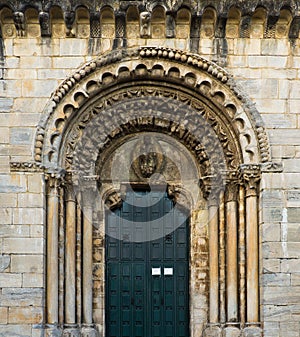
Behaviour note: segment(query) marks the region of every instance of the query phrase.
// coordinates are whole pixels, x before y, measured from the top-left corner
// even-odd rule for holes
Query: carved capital
[[[235,181],[229,181],[226,185],[225,194],[225,198],[226,202],[237,201],[239,185],[239,181],[237,180],[233,180]]]
[[[45,175],[46,186],[47,190],[47,194],[50,195],[56,194],[58,193],[58,189],[63,185],[63,182],[65,173],[62,169],[61,171],[51,172],[47,172]]]
[[[174,201],[177,205],[185,210],[190,211],[190,210],[192,206],[192,200],[189,196],[187,192],[183,189],[181,185],[177,184],[171,184],[173,185],[168,185],[167,192],[169,197],[174,200]]]
[[[246,190],[246,197],[251,196],[256,196],[257,194],[257,190],[261,177],[261,172],[260,165],[250,164],[244,164],[246,165],[241,165],[240,169],[241,171],[241,178],[245,186]]]
[[[206,177],[201,177],[199,180],[199,186],[202,192],[204,198],[207,200],[211,192],[211,180],[212,176],[204,176]]]
[[[238,172],[234,171],[230,171],[232,172],[227,172],[226,182],[225,197],[226,202],[235,201],[237,201],[239,188],[240,182],[239,176]]]
[[[75,201],[74,189],[73,184],[73,178],[72,173],[68,172],[67,172],[65,176],[64,183],[64,187],[66,195],[66,200],[69,201]]]
[[[123,201],[121,196],[121,192],[117,190],[111,189],[106,195],[104,199],[105,201],[105,205],[108,209],[113,210],[122,206]]]

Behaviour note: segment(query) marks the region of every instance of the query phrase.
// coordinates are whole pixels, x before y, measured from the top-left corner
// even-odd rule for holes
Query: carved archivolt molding
[[[243,163],[262,163],[270,161],[269,147],[266,134],[258,113],[253,104],[250,103],[227,73],[217,65],[194,54],[162,47],[143,47],[138,49],[126,50],[119,50],[109,53],[87,63],[62,83],[53,95],[44,114],[44,119],[38,127],[35,144],[35,161],[42,164],[47,168],[66,167],[76,147],[77,142],[87,125],[98,118],[109,130],[112,122],[110,116],[105,113],[111,107],[122,102],[130,102],[130,99],[148,97],[162,97],[185,104],[195,112],[189,125],[194,129],[201,128],[200,115],[211,126],[223,147],[227,162],[228,169],[236,168]],[[133,122],[138,133],[138,124],[144,126],[153,122],[159,124],[164,122],[153,113],[153,121],[143,121]],[[117,128],[110,130],[118,137],[125,132],[126,127],[122,130],[122,126],[128,125],[129,119],[125,119]],[[186,121],[175,120],[176,124],[167,126],[167,128],[182,129]],[[107,142],[113,137],[110,133]]]

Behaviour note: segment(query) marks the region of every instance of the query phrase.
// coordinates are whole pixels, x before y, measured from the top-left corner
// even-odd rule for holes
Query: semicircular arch
[[[168,134],[172,128],[182,129],[181,141],[189,147],[189,140],[197,129],[202,140],[195,148],[206,139],[205,125],[209,126],[221,144],[226,161],[226,170],[233,170],[242,164],[270,162],[269,146],[262,121],[255,107],[240,90],[232,78],[224,69],[198,55],[162,47],[142,47],[134,49],[114,51],[88,62],[62,83],[52,96],[37,131],[35,145],[35,161],[50,169],[62,168],[69,170],[78,141],[87,125],[96,125],[103,126],[106,131],[102,133],[103,143],[128,132],[128,125],[133,123],[135,130],[154,127]],[[145,114],[146,109],[128,108],[139,99],[142,106],[147,101],[149,115]],[[113,117],[123,117],[112,124],[112,111],[117,112],[125,107],[127,112],[120,112]],[[95,160],[102,147],[95,144],[94,154]],[[151,101],[160,106],[160,110],[148,105]],[[161,117],[163,109],[167,109],[168,113]],[[177,113],[170,114],[170,109],[176,110],[177,103]],[[145,113],[136,118],[140,110]],[[188,113],[183,114],[184,108]]]

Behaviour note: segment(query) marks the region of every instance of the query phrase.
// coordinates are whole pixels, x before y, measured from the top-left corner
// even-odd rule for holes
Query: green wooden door
[[[189,337],[189,331],[189,239],[189,228],[186,215],[176,208],[166,194],[158,191],[140,191],[127,193],[126,199],[121,208],[112,213],[108,211],[106,225],[106,337]]]

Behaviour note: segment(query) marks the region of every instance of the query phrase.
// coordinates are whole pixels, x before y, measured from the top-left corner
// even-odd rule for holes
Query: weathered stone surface
[[[257,327],[248,327],[244,329],[243,332],[242,336],[245,337],[262,337],[262,332],[261,328]]]
[[[22,283],[22,276],[21,274],[5,273],[1,273],[0,276],[0,286],[1,288],[10,287],[21,287]]]
[[[29,325],[22,325],[15,324],[11,325],[4,325],[0,326],[0,337],[31,337],[31,326]]]
[[[16,273],[23,273],[21,272],[30,273],[42,273],[43,271],[43,267],[44,259],[42,255],[12,255],[11,260],[11,272]]]
[[[224,328],[222,336],[227,337],[240,337],[241,335],[241,330],[239,328],[235,327],[232,327],[228,326],[230,327],[225,327],[225,330]]]
[[[1,305],[8,307],[30,307],[28,306],[35,307],[33,306],[42,307],[43,305],[43,293],[44,293],[42,289],[30,288],[25,288],[18,287],[14,288],[2,288],[2,295],[0,295]]]
[[[0,112],[10,112],[11,108],[13,104],[13,99],[11,98],[0,98]]]
[[[0,258],[0,272],[2,272],[6,270],[10,265],[11,259],[9,255],[1,255]]]
[[[15,324],[15,323],[20,324],[35,324],[42,323],[43,315],[43,309],[41,306],[40,308],[36,307],[30,307],[26,308],[20,307],[10,307],[9,310],[8,319],[8,323]]]
[[[15,176],[7,175],[0,175],[0,192],[3,193],[11,193],[9,192],[15,193],[22,192],[26,192],[27,187],[26,184],[26,180],[24,176],[20,175],[13,175]]]
[[[41,239],[35,238],[7,238],[3,239],[3,251],[4,253],[25,254],[43,254],[43,247],[44,243]]]
[[[31,144],[33,139],[35,129],[25,128],[11,128],[10,131],[10,143],[13,144]]]
[[[273,286],[290,286],[291,282],[291,275],[288,273],[281,273],[283,274],[277,273],[278,274],[273,273],[275,274],[264,274],[263,277],[263,285],[266,287]]]
[[[293,304],[298,304],[300,300],[300,287],[277,286],[271,286],[273,287],[268,287],[263,289],[263,303],[265,304],[276,305],[280,305],[282,306],[288,304],[286,303]]]

